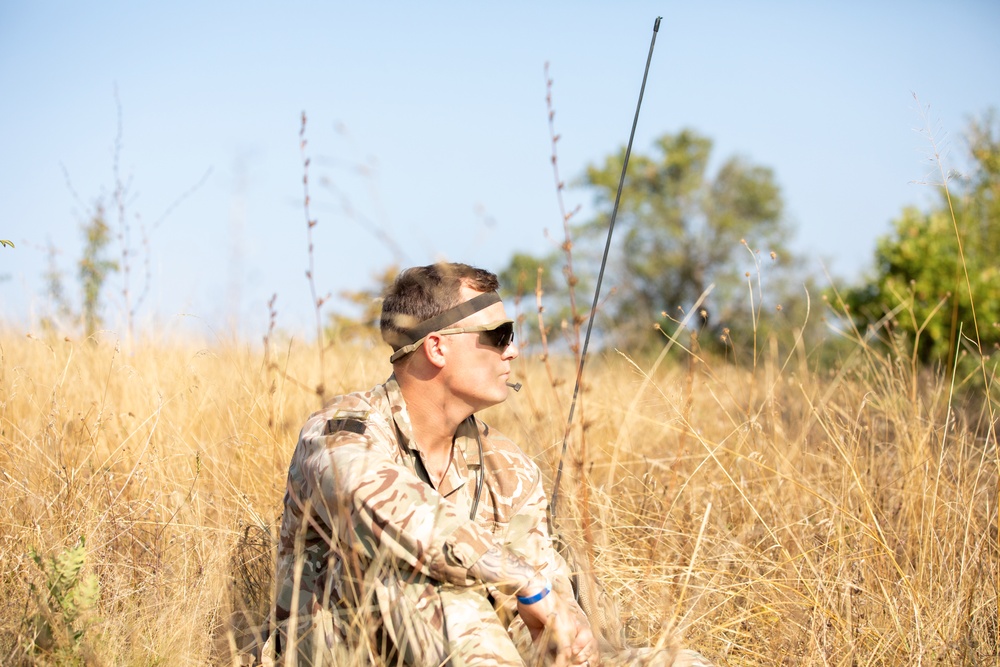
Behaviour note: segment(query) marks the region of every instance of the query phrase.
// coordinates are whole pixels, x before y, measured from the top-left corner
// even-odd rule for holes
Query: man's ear
[[[448,345],[445,337],[432,332],[426,338],[421,348],[428,361],[434,366],[438,368],[443,368],[446,362],[445,355]]]

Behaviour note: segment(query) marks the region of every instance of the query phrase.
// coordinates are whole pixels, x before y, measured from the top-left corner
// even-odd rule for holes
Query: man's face
[[[511,370],[510,362],[518,356],[519,350],[512,342],[504,351],[482,343],[478,333],[470,332],[441,337],[447,348],[447,371],[449,388],[455,396],[464,400],[476,411],[504,401],[509,393],[508,382]],[[508,319],[502,302],[498,302],[453,324],[448,328],[464,328],[496,323]],[[479,292],[463,286],[460,291],[460,299],[464,301],[479,296]]]

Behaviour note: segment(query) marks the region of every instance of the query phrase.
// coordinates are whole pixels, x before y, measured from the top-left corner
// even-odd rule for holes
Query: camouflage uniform
[[[521,665],[524,660],[514,645],[525,645],[523,624],[511,623],[517,603],[494,588],[472,579],[467,570],[495,543],[514,550],[538,568],[575,607],[564,560],[553,550],[548,534],[545,496],[539,469],[514,443],[479,420],[465,420],[456,433],[452,461],[440,486],[435,486],[424,468],[420,444],[414,440],[403,397],[393,376],[386,383],[366,392],[340,396],[309,418],[302,430],[289,469],[278,558],[276,614],[281,652],[293,643],[298,649],[299,664],[323,664],[359,641],[413,665]],[[480,474],[483,485],[474,520],[470,518]],[[482,461],[473,428],[478,428],[482,445]]]
[[[492,545],[501,545],[523,556],[551,581],[554,590],[580,615],[565,560],[551,546],[540,469],[511,441],[479,420],[465,420],[455,434],[452,462],[438,487],[427,474],[420,445],[415,441],[403,397],[393,376],[387,382],[366,392],[339,396],[305,423],[290,463],[278,555],[276,610],[277,628],[265,648],[264,662],[304,665],[360,664],[374,658],[391,665],[400,660],[417,667],[537,664],[536,650],[516,613],[516,600],[470,577],[468,570]],[[692,652],[631,649],[607,655],[606,664],[658,667],[709,664],[696,661]],[[470,519],[481,475],[482,488],[474,518]],[[479,430],[482,458],[474,429]],[[292,661],[287,648],[296,647]]]

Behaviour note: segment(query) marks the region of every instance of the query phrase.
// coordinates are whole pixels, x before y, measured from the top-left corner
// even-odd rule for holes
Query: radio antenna
[[[555,517],[559,489],[568,442],[580,388],[595,316],[599,301],[601,287],[610,249],[611,241],[623,187],[626,172],[638,119],[657,34],[662,17],[657,17],[654,24],[652,36],[635,113],[625,155],[620,179],[610,220],[606,243],[597,281],[593,303],[591,308],[577,373],[563,441],[549,506],[550,516]]]

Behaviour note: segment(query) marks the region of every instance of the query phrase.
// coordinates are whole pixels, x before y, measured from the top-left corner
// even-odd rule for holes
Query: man
[[[392,346],[393,375],[384,383],[366,392],[337,397],[305,422],[290,464],[278,556],[275,632],[265,648],[265,663],[308,665],[383,663],[428,667],[519,666],[543,661],[563,667],[598,667],[601,658],[591,625],[574,598],[567,564],[551,546],[540,470],[514,443],[475,417],[476,412],[505,400],[509,392],[510,362],[518,356],[511,322],[497,293],[496,275],[464,264],[444,263],[408,269],[399,275],[384,297],[380,326],[383,339]],[[674,660],[678,653],[621,653],[615,662],[654,665],[701,664]]]
[[[383,660],[419,666],[523,665],[535,650],[568,667],[596,667],[600,659],[591,626],[573,597],[565,561],[551,548],[546,519],[546,501],[539,469],[515,444],[473,416],[476,412],[507,399],[511,362],[519,353],[513,342],[513,326],[496,291],[499,285],[494,274],[462,264],[438,264],[404,270],[384,297],[380,329],[392,349],[393,374],[386,383],[366,392],[337,397],[305,422],[289,470],[279,551],[275,649],[283,661],[292,650],[299,665],[341,662],[357,651],[380,653]]]

